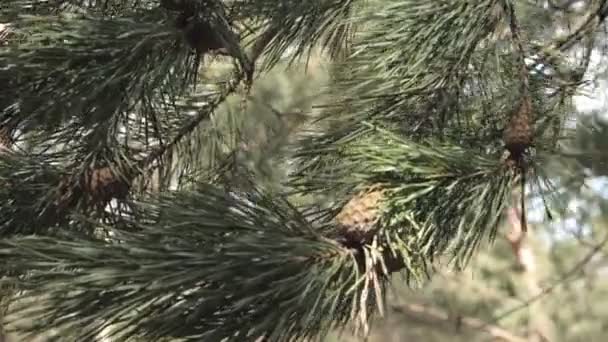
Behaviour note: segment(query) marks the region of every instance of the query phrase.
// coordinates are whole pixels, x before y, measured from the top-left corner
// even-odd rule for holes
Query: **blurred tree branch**
[[[517,311],[521,310],[528,307],[533,303],[541,299],[555,290],[562,285],[574,279],[577,274],[583,269],[585,265],[589,263],[608,243],[608,235],[595,245],[591,249],[583,258],[570,268],[567,272],[563,274],[561,278],[550,285],[539,289],[537,293],[518,305],[496,316],[496,318],[491,322],[498,322]]]
[[[421,319],[429,322],[435,329],[438,325],[449,329],[453,329],[457,331],[461,328],[483,331],[495,338],[509,342],[528,342],[528,340],[494,324],[488,323],[476,318],[470,317],[454,317],[439,309],[419,304],[398,304],[391,306],[392,311],[399,314],[406,315],[417,320]]]

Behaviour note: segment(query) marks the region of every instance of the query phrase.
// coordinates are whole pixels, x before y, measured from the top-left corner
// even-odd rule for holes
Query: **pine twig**
[[[148,173],[152,171],[159,165],[153,166],[152,162],[162,157],[165,153],[176,145],[186,136],[190,133],[204,120],[208,118],[210,114],[216,109],[232,94],[237,90],[240,83],[245,77],[245,72],[239,72],[236,77],[231,79],[223,92],[217,99],[201,109],[197,115],[180,129],[172,140],[152,153],[140,163],[142,167],[146,168]]]
[[[167,144],[162,146],[157,150],[153,152],[139,164],[143,167],[147,168],[146,172],[151,172],[157,167],[149,165],[154,161],[161,157],[169,150],[176,145],[186,136],[191,132],[215,110],[232,94],[238,90],[239,84],[243,81],[247,81],[247,89],[250,89],[253,79],[254,67],[256,62],[262,54],[266,46],[270,43],[275,32],[272,31],[261,37],[256,43],[249,58],[251,64],[244,70],[239,70],[236,75],[231,79],[223,92],[217,99],[200,110],[198,114],[189,122],[182,127],[171,141]]]
[[[511,37],[516,49],[517,54],[520,65],[520,76],[522,83],[522,95],[525,96],[529,93],[529,87],[528,70],[526,66],[525,60],[525,56],[526,56],[522,37],[521,37],[519,25],[515,14],[515,10],[513,4],[509,3],[511,2],[506,0],[503,3],[504,8],[507,13],[509,20],[509,25],[511,33]]]
[[[523,232],[527,232],[527,223],[525,203],[525,191],[527,167],[525,166],[523,153],[528,146],[522,146],[524,150],[518,151],[522,136],[512,135],[516,133],[525,133],[529,136],[534,133],[530,129],[530,107],[525,105],[529,102],[530,93],[529,78],[529,74],[525,59],[526,57],[523,40],[520,33],[520,28],[516,17],[514,5],[508,0],[504,0],[503,5],[504,9],[508,17],[512,41],[517,54],[519,65],[519,75],[521,83],[521,92],[522,104],[518,110],[511,119],[510,125],[505,133],[510,134],[510,139],[505,139],[506,146],[511,154],[511,159],[516,162],[521,175],[520,181],[521,191],[520,203],[521,209],[521,227]],[[526,143],[529,145],[532,139],[525,139]],[[521,127],[527,127],[527,130],[522,130]],[[522,112],[525,107],[526,111]],[[516,137],[515,141],[512,140]]]

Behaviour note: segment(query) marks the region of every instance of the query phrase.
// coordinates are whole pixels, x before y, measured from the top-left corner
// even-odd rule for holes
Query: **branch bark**
[[[507,235],[507,239],[511,245],[515,258],[522,271],[522,279],[525,287],[526,297],[533,297],[543,292],[542,288],[539,284],[536,256],[532,247],[528,242],[528,232],[524,231],[522,223],[520,219],[521,215],[517,207],[510,207],[507,214],[511,229]],[[555,327],[549,316],[545,311],[540,300],[529,305],[529,341],[539,342],[544,341],[556,341]]]

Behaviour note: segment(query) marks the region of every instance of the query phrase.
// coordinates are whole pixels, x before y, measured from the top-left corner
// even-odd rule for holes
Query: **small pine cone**
[[[380,204],[384,197],[384,190],[378,186],[374,186],[355,195],[342,209],[335,219],[338,225],[338,234],[346,240],[346,245],[350,247],[355,247],[360,246],[371,241],[376,231],[375,227],[380,217]]]
[[[503,136],[506,149],[510,152],[512,157],[517,159],[517,157],[521,156],[524,152],[533,142],[532,119],[533,112],[531,100],[529,96],[526,96],[522,101],[516,111],[512,116],[507,127],[505,129]]]
[[[129,183],[124,178],[117,174],[109,167],[101,167],[89,171],[81,181],[81,186],[85,193],[96,203],[105,203],[114,198],[121,199],[125,198],[129,192]]]

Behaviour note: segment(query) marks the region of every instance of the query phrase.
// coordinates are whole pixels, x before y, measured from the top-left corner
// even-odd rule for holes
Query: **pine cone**
[[[85,175],[81,181],[81,186],[85,193],[96,203],[106,203],[114,198],[121,199],[125,198],[129,192],[129,183],[119,175],[113,172],[113,170],[109,167],[100,167],[92,170],[85,174]]]
[[[503,137],[506,149],[511,153],[511,158],[518,159],[533,142],[532,119],[533,112],[531,100],[529,96],[525,96],[517,109],[511,117],[510,121],[504,132]]]
[[[123,199],[128,195],[130,188],[130,184],[124,178],[114,173],[110,167],[100,167],[89,171],[78,181],[67,175],[62,178],[59,184],[57,197],[54,203],[57,212],[64,212],[77,204],[78,201],[84,199],[88,205],[99,205],[103,206],[113,199]]]
[[[371,242],[376,231],[376,224],[380,217],[380,204],[384,197],[384,190],[377,185],[356,194],[342,209],[335,219],[338,225],[338,234],[346,240],[345,243],[348,247],[359,247],[367,243]]]

